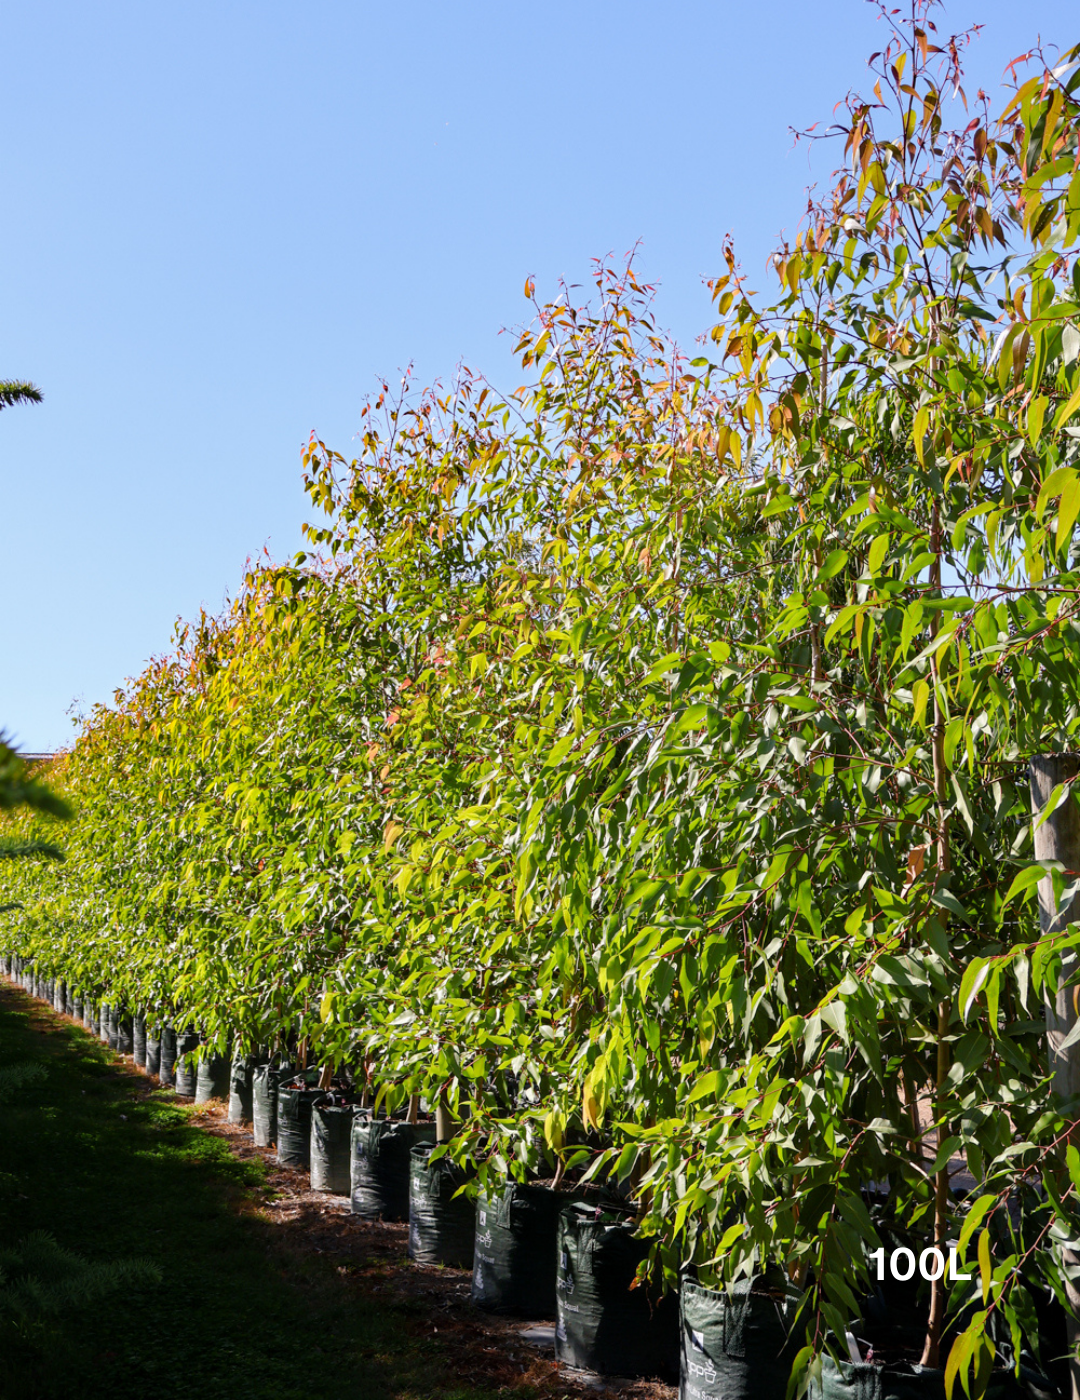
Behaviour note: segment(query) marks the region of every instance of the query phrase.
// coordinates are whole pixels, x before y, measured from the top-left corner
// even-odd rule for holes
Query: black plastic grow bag
[[[648,1253],[649,1243],[635,1236],[632,1217],[578,1202],[563,1206],[559,1218],[558,1239],[556,1357],[562,1364],[610,1375],[674,1377],[678,1369],[678,1300],[674,1292],[662,1296],[654,1286],[632,1287],[638,1266]]]
[[[768,1291],[758,1280],[756,1292],[747,1279],[739,1280],[727,1291],[708,1289],[684,1277],[680,1289],[681,1345],[680,1370],[680,1396],[702,1400],[785,1400],[792,1363],[804,1340],[802,1325],[795,1329],[798,1298],[779,1289]]]
[[[195,1055],[200,1042],[197,1032],[190,1030],[183,1032],[178,1032],[176,1040],[176,1059],[174,1085],[177,1094],[194,1098],[197,1084],[197,1067]]]
[[[358,1105],[342,1099],[340,1095],[326,1094],[318,1097],[313,1101],[310,1136],[311,1189],[346,1196],[350,1194],[351,1131],[353,1119],[359,1110]]]
[[[260,1065],[257,1056],[235,1054],[231,1062],[229,1076],[228,1121],[237,1124],[250,1123],[253,1119],[253,1077],[255,1069]]]
[[[820,1379],[811,1380],[809,1392],[810,1400],[946,1400],[944,1371],[906,1363],[836,1363],[830,1356],[824,1356]],[[1022,1366],[1019,1379],[1010,1368],[992,1372],[986,1393],[986,1400],[1060,1400],[1060,1393],[1048,1380]],[[953,1400],[963,1395],[962,1387],[954,1385]]]
[[[277,1157],[279,1164],[307,1170],[310,1164],[310,1151],[312,1108],[315,1099],[320,1096],[320,1090],[306,1085],[295,1084],[290,1081],[279,1086],[277,1096]]]
[[[568,1198],[546,1187],[508,1183],[497,1196],[478,1196],[476,1203],[476,1230],[471,1298],[473,1303],[487,1310],[524,1318],[552,1317],[556,1310],[557,1242],[559,1210]]]
[[[145,1043],[145,1069],[147,1074],[154,1076],[159,1075],[161,1066],[161,1038],[147,1031]]]
[[[111,1018],[111,1009],[109,1005],[104,1002],[100,1004],[98,1019],[98,1036],[102,1043],[107,1045],[109,1040],[109,1026]]]
[[[277,1103],[278,1084],[282,1073],[273,1066],[265,1065],[255,1069],[252,1076],[253,1129],[254,1140],[257,1145],[267,1147],[275,1144],[278,1136]]]
[[[196,1104],[202,1104],[214,1099],[228,1099],[230,1080],[230,1060],[222,1056],[210,1056],[199,1061],[197,1068],[195,1098]]]
[[[411,1149],[408,1254],[414,1261],[424,1264],[439,1264],[466,1269],[472,1269],[475,1237],[475,1202],[466,1194],[456,1194],[468,1178],[461,1169],[445,1157],[430,1161],[433,1146],[421,1143]]]
[[[398,1120],[369,1118],[357,1116],[352,1121],[350,1174],[352,1213],[371,1220],[408,1221],[411,1161],[410,1154],[414,1146],[435,1143],[436,1128],[434,1123],[411,1124]]]
[[[116,1031],[116,1043],[115,1048],[118,1053],[124,1055],[133,1054],[133,1045],[134,1029],[133,1020],[127,1012],[122,1011],[117,1014],[115,1025]]]
[[[162,1027],[160,1040],[159,1081],[164,1087],[174,1084],[175,1080],[177,1049],[177,1035],[175,1030],[170,1024]]]
[[[141,1068],[145,1068],[147,1043],[145,1019],[141,1014],[134,1017],[133,1024],[133,1037],[132,1052],[135,1065]]]

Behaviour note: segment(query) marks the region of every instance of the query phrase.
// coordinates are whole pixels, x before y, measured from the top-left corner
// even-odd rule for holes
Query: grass
[[[287,1249],[245,1204],[255,1201],[265,1175],[261,1161],[239,1161],[222,1141],[190,1123],[188,1110],[123,1072],[97,1042],[66,1021],[52,1020],[19,992],[0,985],[0,1066],[31,1062],[44,1067],[44,1076],[21,1087],[0,1111],[0,1245],[11,1245],[34,1230],[47,1230],[64,1247],[94,1262],[146,1258],[160,1270],[160,1282],[130,1283],[112,1296],[63,1313],[61,1321],[31,1351],[0,1358],[0,1396],[8,1400],[114,1400],[118,1394],[141,1394],[159,1400],[416,1400],[485,1400],[501,1391],[462,1389],[451,1356],[421,1330],[421,1304],[377,1297],[315,1253]]]

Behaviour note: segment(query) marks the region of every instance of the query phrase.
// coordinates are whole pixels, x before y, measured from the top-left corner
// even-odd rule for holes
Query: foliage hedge
[[[419,395],[386,386],[365,411],[360,454],[350,462],[312,438],[304,478],[323,523],[308,527],[312,555],[252,571],[234,605],[178,631],[173,649],[94,714],[49,776],[77,809],[64,865],[5,869],[6,942],[82,989],[201,1029],[212,1048],[301,1043],[313,1062],[350,1065],[391,1110],[416,1093],[458,1115],[454,1151],[495,1173],[587,1166],[633,1193],[669,1278],[691,1257],[707,1282],[781,1264],[806,1290],[810,1342],[798,1365],[842,1344],[880,1238],[867,1184],[887,1183],[893,1224],[934,1241],[978,1244],[974,1281],[951,1285],[950,1373],[983,1385],[994,1355],[1018,1357],[1042,1285],[1066,1296],[1061,1247],[1079,1225],[1080,1160],[1068,1137],[1080,1106],[1051,1094],[1042,1001],[1074,975],[1075,926],[1041,932],[1034,886],[1066,907],[1075,873],[1033,861],[1027,759],[1074,746],[1078,721],[1080,440],[1080,49],[1055,66],[1035,52],[998,115],[980,93],[956,131],[944,123],[967,37],[940,39],[922,0],[904,17],[891,13],[872,98],[850,97],[838,123],[844,162],[794,244],[776,250],[777,301],[751,295],[729,247],[708,358],[687,359],[658,332],[634,268],[597,267],[592,301],[539,303],[518,344],[525,386],[504,397],[471,371]],[[924,1361],[944,1361],[946,1285],[933,1285]],[[979,1185],[961,1205],[949,1191],[949,1161],[961,1157]]]

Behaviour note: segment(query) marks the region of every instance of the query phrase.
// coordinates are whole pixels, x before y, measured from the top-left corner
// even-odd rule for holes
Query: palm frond
[[[32,383],[24,381],[0,381],[0,409],[22,403],[42,403],[43,396],[41,390]]]

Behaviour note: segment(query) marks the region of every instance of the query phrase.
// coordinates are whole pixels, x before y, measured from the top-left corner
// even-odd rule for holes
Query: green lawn
[[[455,1400],[479,1400],[496,1392],[459,1388],[453,1360],[432,1337],[419,1335],[420,1303],[374,1297],[361,1280],[344,1276],[318,1254],[285,1248],[272,1237],[273,1227],[236,1208],[262,1184],[263,1164],[234,1159],[224,1142],[191,1124],[187,1110],[125,1075],[95,1041],[67,1023],[35,1021],[29,1000],[0,984],[0,1065],[31,1061],[46,1066],[46,1077],[22,1088],[0,1112],[0,1244],[9,1245],[33,1230],[49,1230],[62,1245],[92,1260],[144,1257],[159,1266],[162,1282],[127,1286],[108,1299],[66,1313],[42,1346],[13,1360],[9,1345],[0,1349],[0,1394],[6,1400],[39,1397],[61,1400],[307,1400],[441,1396]]]

